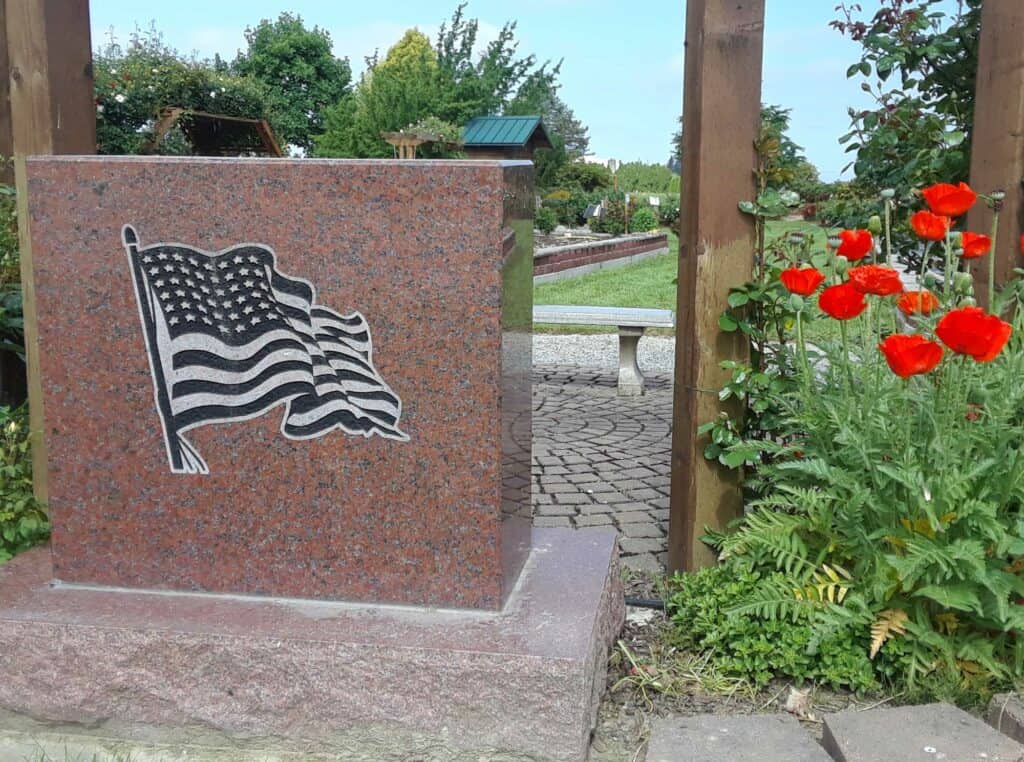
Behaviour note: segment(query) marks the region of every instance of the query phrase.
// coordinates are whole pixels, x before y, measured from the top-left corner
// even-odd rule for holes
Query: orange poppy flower
[[[920,291],[908,291],[903,293],[897,301],[897,307],[908,316],[916,314],[927,315],[939,306],[939,301],[929,290],[922,290]]]
[[[878,345],[891,370],[897,375],[905,379],[913,375],[930,373],[942,359],[943,350],[941,345],[920,335],[892,334]]]
[[[977,199],[977,194],[966,183],[962,182],[955,186],[947,183],[938,183],[922,190],[921,192],[932,212],[940,216],[958,217],[964,214],[973,206]]]
[[[837,250],[837,254],[844,257],[850,261],[858,261],[864,258],[874,247],[874,241],[871,232],[862,228],[854,230],[843,230],[839,232],[840,243]]]
[[[849,269],[849,279],[861,293],[885,296],[903,292],[903,285],[898,271],[889,267],[878,265],[865,265]]]
[[[968,306],[949,311],[936,325],[936,334],[943,343],[953,351],[960,354],[969,355],[979,362],[990,362],[1000,353],[1010,337],[1012,326],[996,316],[988,314],[978,307]]]
[[[826,288],[819,296],[819,307],[824,313],[837,320],[848,320],[856,317],[862,313],[867,306],[864,294],[857,290],[852,283],[848,282]]]
[[[910,217],[910,223],[916,234],[924,240],[939,241],[944,239],[951,225],[951,219],[947,216],[940,216],[926,210],[921,210]]]
[[[793,293],[803,296],[808,296],[814,293],[825,280],[825,275],[814,268],[804,268],[792,267],[780,273],[780,280],[786,289]]]
[[[965,259],[979,258],[986,254],[991,248],[992,242],[990,236],[966,231],[961,234],[962,238],[961,247],[963,251],[962,257]]]

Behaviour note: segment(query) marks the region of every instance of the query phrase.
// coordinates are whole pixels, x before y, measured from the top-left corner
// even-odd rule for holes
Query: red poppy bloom
[[[941,345],[920,335],[893,334],[887,337],[879,346],[891,370],[902,378],[908,378],[913,375],[930,373],[942,359],[943,351]]]
[[[922,194],[932,212],[940,216],[958,217],[967,212],[974,204],[978,196],[966,183],[962,182],[955,186],[947,183],[938,183],[922,190]]]
[[[924,240],[939,241],[944,239],[950,227],[951,219],[947,216],[940,216],[926,210],[921,210],[914,214],[910,220],[911,225],[917,235]]]
[[[870,231],[863,229],[843,230],[838,233],[841,242],[837,250],[837,254],[845,257],[850,261],[858,261],[864,258],[874,247],[874,242]]]
[[[825,280],[825,275],[814,268],[800,268],[794,267],[781,272],[780,280],[786,289],[793,293],[803,296],[808,296],[814,293]]]
[[[953,351],[960,354],[969,355],[979,362],[989,362],[999,354],[1008,340],[1012,329],[1011,325],[977,307],[969,306],[949,311],[940,321],[936,328],[936,335]]]
[[[857,290],[852,283],[848,282],[826,288],[819,297],[819,307],[823,312],[837,320],[846,320],[854,318],[861,314],[867,306],[864,294]]]
[[[962,258],[967,259],[978,258],[986,254],[991,248],[992,242],[990,237],[982,234],[964,231],[961,235],[961,247],[963,250]]]
[[[920,291],[908,291],[903,293],[897,301],[897,307],[908,316],[916,314],[928,315],[939,306],[939,301],[929,290],[922,290]]]
[[[1020,248],[1023,255],[1024,253],[1024,234],[1022,234],[1020,241]]]
[[[903,285],[898,272],[892,268],[879,265],[863,265],[849,270],[849,279],[861,293],[885,296],[903,292]]]

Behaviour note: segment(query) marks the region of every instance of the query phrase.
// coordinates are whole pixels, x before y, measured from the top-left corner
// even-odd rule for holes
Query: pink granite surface
[[[76,725],[136,737],[153,737],[155,728],[170,728],[169,737],[180,741],[213,730],[236,738],[278,736],[291,748],[319,743],[346,759],[447,759],[472,750],[504,759],[584,760],[604,683],[608,649],[621,629],[624,610],[614,531],[547,529],[535,531],[533,551],[518,586],[501,613],[449,611],[221,596],[52,588],[46,549],[35,549],[0,567],[0,708],[62,728]]]
[[[528,321],[508,315],[529,315],[531,240],[508,238],[533,201],[530,166],[492,162],[415,162],[77,157],[35,157],[28,161],[28,199],[36,291],[55,577],[68,582],[139,588],[209,591],[495,609],[515,581],[529,543],[529,362]],[[250,241],[273,248],[280,273],[312,283],[317,302],[341,313],[359,310],[370,325],[376,369],[402,402],[400,425],[409,441],[334,433],[301,442],[281,436],[282,407],[248,420],[208,425],[188,431],[188,438],[209,465],[209,475],[170,473],[129,263],[120,236],[126,223],[137,231],[141,245],[177,241],[210,253]]]

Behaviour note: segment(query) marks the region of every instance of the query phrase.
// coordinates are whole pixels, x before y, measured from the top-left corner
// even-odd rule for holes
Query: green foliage
[[[27,407],[22,407],[15,410],[0,406],[0,562],[8,560],[11,556],[44,540],[49,534],[49,525],[42,509],[33,496]]]
[[[616,182],[619,189],[626,192],[645,192],[654,194],[671,193],[679,194],[679,177],[666,167],[662,165],[645,163],[637,161],[620,164],[616,174]]]
[[[812,345],[805,342],[802,326],[822,318],[813,299],[788,296],[766,280],[734,291],[733,309],[747,309],[758,289],[774,289],[782,314],[768,311],[761,318],[725,313],[723,329],[740,330],[746,319],[753,344],[761,347],[762,367],[756,371],[731,364],[732,378],[720,395],[765,403],[751,412],[772,423],[753,433],[726,417],[703,428],[710,438],[705,454],[729,468],[750,468],[753,499],[732,531],[706,538],[719,552],[723,576],[750,581],[730,613],[775,622],[805,623],[812,629],[811,652],[839,633],[851,632],[866,650],[877,679],[914,687],[956,679],[978,693],[1024,676],[1024,609],[1017,603],[1024,595],[1024,392],[1018,381],[1024,370],[1024,315],[1020,308],[1020,282],[1011,282],[996,301],[995,311],[1013,316],[1013,335],[1001,355],[984,363],[948,352],[936,371],[904,380],[891,371],[877,344],[898,326],[892,299],[869,296],[869,310],[842,325],[838,337],[819,332]],[[916,333],[932,336],[942,311],[972,303],[970,279],[949,278],[938,295],[943,309],[910,319]],[[845,280],[846,262],[806,242],[782,255],[781,266],[813,262],[833,284]],[[946,245],[947,270],[956,269],[952,242]],[[743,205],[758,214],[772,205]]]
[[[367,68],[352,97],[342,99],[324,112],[324,132],[314,139],[316,156],[362,157],[383,157],[392,155],[392,149],[381,139],[381,133],[403,130],[433,119],[447,125],[463,126],[473,117],[492,114],[539,115],[543,118],[554,148],[538,151],[536,158],[537,187],[554,188],[559,168],[583,155],[588,144],[587,130],[557,96],[557,78],[560,65],[539,64],[533,55],[519,55],[514,22],[506,23],[481,54],[474,53],[479,31],[479,21],[465,18],[463,2],[443,25],[434,46],[419,30],[411,29],[380,61],[376,54],[367,59]]]
[[[97,138],[99,154],[137,154],[151,137],[153,123],[162,108],[181,107],[194,110],[250,118],[269,118],[277,131],[264,90],[256,81],[216,70],[208,63],[184,59],[164,43],[159,32],[152,28],[144,32],[135,31],[125,49],[112,41],[93,58],[97,111]],[[168,135],[157,149],[158,153],[184,154],[189,150],[179,129]]]
[[[460,140],[462,131],[460,127],[433,116],[428,116],[412,126],[412,132],[425,132],[439,137],[441,142],[425,144],[418,149],[423,158],[436,159],[447,159],[464,158],[464,153],[456,147],[450,147],[446,144],[457,144]]]
[[[555,213],[552,209],[545,207],[541,207],[536,213],[534,225],[536,229],[545,234],[549,234],[554,230],[558,223],[558,219]]]
[[[570,227],[578,227],[587,223],[584,214],[588,206],[601,203],[604,196],[603,191],[585,192],[578,188],[569,189],[557,188],[546,195],[543,200],[543,205],[553,210],[557,217],[558,223]]]
[[[861,87],[876,100],[872,109],[850,110],[851,130],[840,139],[854,158],[851,164],[857,174],[850,193],[823,212],[831,222],[849,224],[864,219],[859,199],[874,199],[881,190],[894,189],[897,198],[908,199],[914,189],[938,182],[957,183],[968,179],[976,77],[981,0],[965,0],[953,5],[937,0],[882,0],[880,10],[865,19],[858,4],[840,5],[841,17],[831,25],[862,46],[861,59],[849,66],[847,77],[863,79]],[[912,263],[916,244],[902,223],[912,209],[907,203],[894,228],[897,253]]]
[[[651,207],[641,207],[634,212],[630,221],[630,230],[633,232],[645,232],[655,230],[658,226],[658,216]]]
[[[14,189],[9,186],[0,186],[0,351],[15,352],[24,359],[24,324],[22,306],[22,293],[20,281],[20,260],[16,211]]]
[[[590,192],[612,187],[612,175],[606,166],[579,161],[570,163],[563,166],[558,170],[556,177],[559,186],[563,188],[578,189],[584,192]]]
[[[840,182],[835,183],[828,198],[817,205],[817,217],[824,224],[837,227],[852,229],[863,228],[870,217],[878,213],[879,197],[877,193],[870,191],[859,183]]]
[[[352,74],[348,60],[336,58],[331,51],[331,39],[328,32],[317,27],[308,30],[299,16],[282,12],[276,21],[264,19],[258,25],[246,29],[247,51],[239,53],[232,68],[238,75],[251,78],[262,85],[267,95],[267,105],[282,143],[295,145],[307,150],[312,149],[314,137],[323,131],[325,110],[347,96]]]
[[[675,640],[681,647],[710,656],[715,667],[728,675],[744,678],[761,687],[776,677],[826,684],[835,689],[845,688],[860,691],[877,687],[878,681],[866,652],[870,637],[866,627],[848,626],[839,628],[824,638],[817,638],[807,614],[798,614],[794,619],[764,616],[754,612],[737,612],[766,582],[784,584],[784,575],[770,572],[764,573],[737,564],[706,569],[696,573],[676,576],[670,583],[671,595],[666,601],[666,609],[676,627]]]
[[[677,192],[676,194],[667,194],[661,197],[661,202],[658,211],[659,221],[661,225],[674,228],[678,224],[680,209],[680,197]]]
[[[326,111],[324,133],[316,138],[316,154],[320,156],[365,157],[390,157],[394,149],[381,138],[381,132],[396,132],[413,126],[431,116],[443,119],[438,112],[438,60],[428,39],[418,30],[410,29],[387,53],[383,60],[371,58],[353,98],[343,100]]]

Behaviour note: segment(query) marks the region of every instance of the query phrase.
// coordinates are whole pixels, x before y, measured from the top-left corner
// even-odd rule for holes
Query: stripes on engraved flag
[[[402,403],[373,366],[371,333],[364,317],[358,311],[344,316],[318,304],[311,283],[279,273],[274,252],[261,244],[244,244],[211,254],[184,244],[160,243],[140,248],[135,230],[126,224],[122,233],[131,267],[171,469],[174,473],[208,473],[208,465],[182,434],[201,425],[254,418],[281,404],[287,405],[280,430],[290,439],[312,439],[338,429],[350,434],[408,440],[399,427]]]

